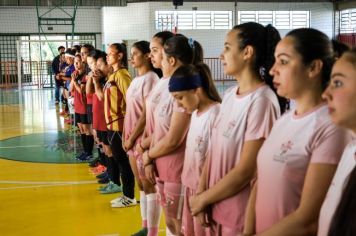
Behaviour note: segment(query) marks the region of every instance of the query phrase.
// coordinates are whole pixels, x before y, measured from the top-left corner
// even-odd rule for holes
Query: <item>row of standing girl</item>
[[[125,116],[122,145],[129,155],[132,168],[138,180],[140,190],[141,214],[143,222],[143,230],[134,235],[157,235],[160,215],[160,202],[166,218],[167,235],[254,235],[315,235],[320,210],[344,148],[351,138],[350,134],[332,123],[322,94],[329,80],[333,59],[331,44],[327,36],[317,30],[309,29],[292,30],[281,42],[278,32],[271,26],[264,27],[256,23],[246,23],[235,27],[227,34],[221,58],[225,73],[236,78],[238,85],[227,91],[222,101],[216,91],[208,67],[202,63],[203,54],[199,43],[180,35],[162,32],[155,35],[150,44],[150,53],[135,45],[132,50],[132,61],[137,64],[140,59],[162,70],[163,76],[160,81],[149,66],[139,71],[139,75],[128,89],[126,95],[127,108]],[[285,98],[294,99],[296,107],[281,117],[288,106]],[[320,223],[319,234],[325,236],[329,225]],[[112,145],[119,145],[120,139]],[[124,189],[129,182],[123,182]]]

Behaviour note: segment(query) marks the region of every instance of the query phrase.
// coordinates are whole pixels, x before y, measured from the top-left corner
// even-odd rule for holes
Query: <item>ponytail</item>
[[[195,65],[196,68],[203,80],[203,88],[208,97],[212,100],[220,103],[223,101],[222,100],[215,86],[211,73],[210,69],[207,64],[203,63],[198,63],[200,64]]]
[[[127,49],[125,44],[123,43],[114,43],[110,45],[110,46],[115,48],[118,52],[123,54],[123,56],[121,60],[121,66],[127,69],[128,69],[128,62]]]
[[[273,85],[273,79],[269,72],[272,67],[274,63],[274,52],[277,44],[281,38],[279,33],[277,29],[271,25],[264,26],[258,23],[253,22],[249,22],[234,26],[233,29],[238,31],[238,42],[240,49],[244,49],[248,45],[252,46],[255,50],[255,61],[253,62],[253,66],[255,73],[261,76],[265,82],[277,95],[282,115],[289,107],[287,99],[279,96],[278,95]]]
[[[179,34],[170,38],[165,42],[164,47],[164,51],[169,57],[173,57],[175,58],[185,65],[190,64],[196,65],[200,63],[203,63],[203,51],[202,47],[200,43],[190,38],[191,39],[189,39],[183,35]]]

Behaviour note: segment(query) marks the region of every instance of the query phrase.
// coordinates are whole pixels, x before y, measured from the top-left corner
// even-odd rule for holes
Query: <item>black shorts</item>
[[[93,122],[93,117],[92,108],[92,104],[87,104],[87,110],[88,124],[92,124]]]
[[[77,123],[84,124],[89,124],[88,121],[88,119],[87,114],[83,114],[75,113],[75,121],[77,125]]]
[[[102,141],[105,145],[109,145],[107,134],[107,131],[96,131],[97,135],[97,139],[98,138],[101,143]]]

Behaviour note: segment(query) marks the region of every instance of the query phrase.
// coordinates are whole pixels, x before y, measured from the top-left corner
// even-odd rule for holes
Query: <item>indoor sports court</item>
[[[98,189],[101,185],[96,177],[100,172],[93,173],[87,162],[99,156],[100,146],[94,145],[94,149],[90,158],[76,158],[83,150],[80,130],[75,124],[75,116],[69,117],[70,121],[61,114],[66,104],[56,98],[56,74],[53,70],[52,61],[60,53],[57,49],[61,46],[67,49],[77,45],[89,44],[105,52],[114,43],[125,43],[129,56],[131,49],[136,42],[142,40],[150,41],[157,32],[168,31],[181,34],[200,43],[204,50],[204,63],[209,66],[213,81],[221,97],[227,89],[236,85],[235,79],[225,73],[220,57],[223,50],[226,35],[234,26],[248,22],[257,22],[264,26],[270,24],[276,28],[282,37],[292,30],[300,28],[315,28],[332,38],[352,47],[356,46],[356,0],[311,0],[257,1],[253,0],[235,1],[210,1],[168,0],[156,1],[126,0],[0,0],[0,197],[0,235],[55,236],[129,236],[141,229],[140,202],[140,194],[136,183],[135,190],[136,205],[122,208],[112,207],[109,202],[123,193],[103,193]],[[163,212],[158,227],[158,236],[166,235],[166,222]],[[133,78],[137,75],[138,71],[129,64],[128,71]]]

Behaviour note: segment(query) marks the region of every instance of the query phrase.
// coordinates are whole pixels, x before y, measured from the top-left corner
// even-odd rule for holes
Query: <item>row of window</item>
[[[207,29],[228,29],[232,28],[233,22],[233,16],[232,11],[155,11],[156,30],[172,30],[176,27],[182,30]],[[308,28],[310,24],[310,11],[238,11],[237,18],[238,24],[249,22],[257,22],[265,25],[270,24],[274,25],[277,29],[289,30],[299,28]],[[356,32],[356,9],[348,9],[340,12],[340,33],[352,33]]]
[[[347,9],[349,10],[344,10],[340,12],[340,33],[355,33],[356,31],[356,9]]]
[[[232,11],[156,11],[155,14],[156,30],[172,30],[176,27],[181,30],[208,29],[230,29],[233,25],[233,15]],[[309,27],[310,17],[310,11],[238,11],[237,20],[239,24],[246,22],[251,22],[251,21],[260,23],[264,25],[270,24],[274,25],[278,29],[292,29],[305,27]]]

